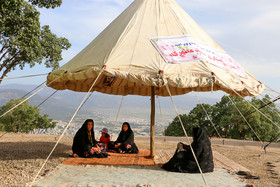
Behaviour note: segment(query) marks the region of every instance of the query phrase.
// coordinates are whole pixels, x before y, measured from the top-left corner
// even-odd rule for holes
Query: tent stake
[[[155,88],[153,85],[151,88],[151,108],[150,129],[150,156],[153,157],[155,156],[155,149],[154,145],[155,133]]]

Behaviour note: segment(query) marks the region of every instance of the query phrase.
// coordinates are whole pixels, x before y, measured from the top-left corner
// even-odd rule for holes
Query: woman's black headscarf
[[[85,151],[90,151],[88,150],[92,148],[91,147],[95,146],[97,142],[95,139],[94,130],[94,121],[91,119],[87,119],[83,124],[82,126],[77,132],[74,137],[72,148],[73,153],[77,153],[79,156],[83,156]],[[90,132],[88,131],[87,124],[90,122],[92,122],[93,126]],[[89,133],[90,134],[90,138],[89,135]]]
[[[194,127],[193,130],[193,140],[192,145],[193,147],[198,146],[198,147],[207,146],[211,144],[209,138],[206,134],[205,130],[202,128],[198,127]]]
[[[116,141],[118,143],[126,144],[130,144],[134,143],[134,134],[131,128],[129,123],[128,122],[124,122],[122,126],[122,127],[121,131]],[[123,131],[123,125],[127,125],[128,127],[127,131]]]
[[[213,158],[211,146],[211,143],[203,128],[196,127],[194,128],[193,129],[193,138],[192,147],[202,171],[203,172],[212,172],[214,168]],[[177,146],[177,149],[174,155],[168,162],[163,165],[163,168],[169,171],[181,172],[198,173],[199,171],[198,167],[196,163],[190,148],[190,146],[184,144],[180,142],[179,142]]]

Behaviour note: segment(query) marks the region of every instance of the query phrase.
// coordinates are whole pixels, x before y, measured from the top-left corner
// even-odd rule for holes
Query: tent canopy
[[[165,87],[168,83],[172,95],[179,95],[194,91],[209,91],[222,90],[230,94],[236,95],[233,89],[242,96],[254,96],[259,94],[265,87],[225,53],[222,48],[218,46],[174,0],[136,0],[123,12],[102,32],[86,47],[78,54],[66,64],[50,73],[47,78],[49,86],[55,89],[60,90],[68,89],[81,92],[87,92],[103,68],[103,71],[92,91],[96,91],[109,94],[120,95],[132,95],[151,96],[151,86],[155,87],[155,94],[161,96],[167,96],[169,95]]]

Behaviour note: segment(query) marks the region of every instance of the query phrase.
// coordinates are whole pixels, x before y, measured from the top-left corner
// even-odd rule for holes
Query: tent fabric
[[[89,91],[90,87],[102,70],[102,74],[94,86],[93,91],[116,95],[132,95],[151,96],[151,86],[156,87],[155,94],[161,96],[169,96],[165,86],[168,85],[172,95],[181,95],[193,91],[211,91],[222,90],[232,95],[237,95],[233,90],[242,96],[257,96],[265,87],[244,69],[249,78],[243,78],[228,70],[223,69],[213,65],[205,60],[199,60],[177,64],[172,64],[166,63],[160,54],[150,41],[150,38],[161,36],[172,36],[187,35],[202,43],[217,50],[223,51],[198,25],[174,0],[136,0],[123,12],[83,50],[67,63],[58,69],[50,73],[47,78],[47,84],[51,87],[58,90],[62,90],[66,89],[83,92]],[[106,79],[111,79],[111,82],[107,83]]]

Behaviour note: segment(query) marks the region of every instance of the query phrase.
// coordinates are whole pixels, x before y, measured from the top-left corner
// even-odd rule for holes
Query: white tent
[[[178,95],[185,94],[192,91],[209,91],[222,90],[232,95],[239,96],[257,96],[264,88],[264,86],[236,62],[204,32],[186,12],[173,0],[136,0],[121,14],[83,50],[70,61],[58,69],[52,72],[48,75],[47,84],[54,89],[61,90],[67,89],[81,92],[96,91],[109,94],[120,95],[131,95],[152,96],[152,104],[151,127],[153,130],[154,117],[154,95],[163,96],[169,96],[167,85],[172,95]],[[153,131],[151,131],[151,136],[153,136]],[[92,91],[90,89],[93,84]]]

